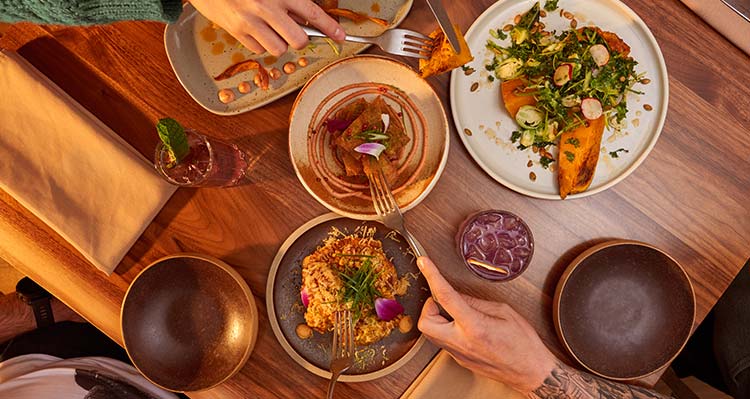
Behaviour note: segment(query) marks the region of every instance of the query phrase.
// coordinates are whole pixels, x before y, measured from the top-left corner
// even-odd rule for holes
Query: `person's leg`
[[[47,327],[34,330],[20,335],[0,345],[0,361],[26,354],[46,354],[62,358],[101,356],[117,359],[130,364],[126,351],[89,323],[61,322]]]
[[[729,391],[719,370],[713,351],[714,312],[712,310],[705,318],[693,334],[685,347],[672,364],[672,367],[678,377],[682,378],[693,376],[719,390],[728,393]]]
[[[743,268],[716,305],[713,311],[715,318],[713,330],[713,348],[719,368],[729,389],[729,393],[737,398],[750,398],[750,260]]]

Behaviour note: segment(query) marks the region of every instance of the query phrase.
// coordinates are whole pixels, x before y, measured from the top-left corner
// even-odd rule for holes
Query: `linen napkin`
[[[750,23],[724,4],[721,0],[681,0],[684,4],[692,10],[705,21],[738,47],[750,56]]]
[[[0,51],[0,187],[69,242],[90,262],[105,273],[111,274],[133,244],[174,192],[175,188],[162,180],[154,171],[152,165],[110,129],[25,60],[15,53]]]
[[[462,367],[452,358],[448,352],[441,350],[438,354],[416,379],[401,397],[401,399],[452,399],[459,398],[474,399],[491,399],[495,398],[510,399],[524,399],[523,395],[504,384],[476,374]]]

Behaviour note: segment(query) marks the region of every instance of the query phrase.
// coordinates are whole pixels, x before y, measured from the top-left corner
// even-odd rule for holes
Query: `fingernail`
[[[336,28],[336,29],[334,32],[334,39],[339,40],[344,40],[345,36],[345,35],[342,29],[340,28]]]
[[[424,268],[424,259],[423,257],[419,257],[417,260],[417,264],[420,270]]]

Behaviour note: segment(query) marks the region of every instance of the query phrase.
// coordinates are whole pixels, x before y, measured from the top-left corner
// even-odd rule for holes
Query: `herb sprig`
[[[350,309],[353,313],[353,320],[355,324],[366,310],[373,307],[375,299],[382,295],[375,286],[375,282],[381,273],[374,266],[370,257],[359,256],[353,254],[352,257],[359,257],[364,258],[360,266],[348,266],[339,274],[344,284],[343,298],[343,302],[350,304]],[[343,253],[341,256],[350,256]]]
[[[156,126],[158,134],[165,147],[169,153],[171,161],[168,167],[171,167],[183,160],[187,156],[190,151],[185,132],[183,127],[175,120],[171,118],[164,118],[159,120],[158,124]]]

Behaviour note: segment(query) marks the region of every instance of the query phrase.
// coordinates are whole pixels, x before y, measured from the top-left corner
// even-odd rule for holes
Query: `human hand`
[[[482,300],[461,294],[454,290],[444,278],[430,259],[425,257],[420,257],[417,262],[431,289],[433,295],[455,320],[450,322],[440,315],[438,307],[433,298],[429,298],[423,308],[417,327],[431,341],[438,346],[447,350],[460,365],[477,373],[504,383],[524,394],[529,394],[544,383],[545,379],[557,365],[557,359],[543,343],[534,329],[527,321],[507,304]]]
[[[345,34],[343,29],[338,23],[311,0],[190,0],[202,15],[223,28],[247,48],[256,53],[260,54],[266,51],[275,56],[279,56],[286,52],[289,46],[299,50],[307,45],[309,38],[299,26],[295,20],[304,21],[317,28],[331,38],[338,41],[344,40]]]

